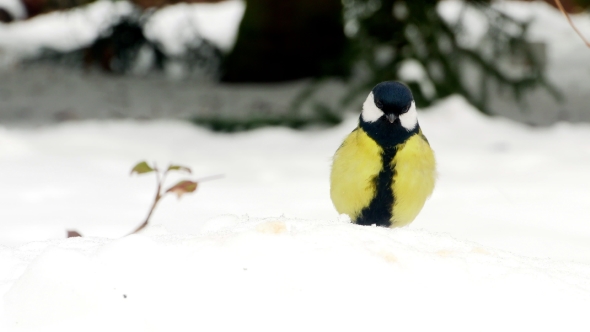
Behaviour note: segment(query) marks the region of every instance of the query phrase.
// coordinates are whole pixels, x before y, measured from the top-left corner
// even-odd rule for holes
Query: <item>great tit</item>
[[[388,227],[399,227],[407,225],[413,221],[434,189],[436,174],[436,164],[434,154],[418,123],[415,101],[409,88],[400,82],[388,81],[377,84],[364,102],[358,125],[345,139],[334,155],[330,181],[331,185],[330,192],[334,206],[340,214],[347,214],[353,222],[362,225],[373,225]]]

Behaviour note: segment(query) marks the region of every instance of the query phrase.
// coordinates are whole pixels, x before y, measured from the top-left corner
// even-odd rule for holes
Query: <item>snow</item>
[[[295,131],[278,127],[231,135],[214,133],[178,120],[139,121],[135,120],[82,121],[34,127],[0,126],[0,331],[224,331],[233,330],[282,331],[323,330],[415,331],[452,329],[456,331],[585,330],[590,302],[590,190],[590,125],[560,123],[547,128],[531,128],[505,119],[484,117],[459,97],[452,97],[418,114],[421,126],[437,155],[439,177],[435,191],[416,220],[408,228],[390,229],[352,225],[346,216],[338,216],[329,199],[329,172],[331,155],[356,124],[358,113],[336,128]],[[31,56],[43,46],[68,51],[87,44],[111,25],[105,14],[129,15],[134,10],[129,3],[101,1],[84,8],[0,26],[0,48]],[[147,37],[162,41],[169,52],[176,53],[194,36],[207,37],[222,48],[232,45],[244,2],[231,0],[216,15],[203,14],[210,5],[174,5],[155,13],[146,26]],[[513,4],[495,3],[515,15],[542,17],[543,22],[530,26],[535,38],[547,37],[551,74],[572,84],[587,75],[582,44],[560,15],[541,4]],[[130,167],[140,160],[156,161],[162,168],[171,162],[192,167],[193,175],[173,175],[167,183],[222,174],[225,178],[201,183],[196,193],[182,198],[164,197],[147,228],[138,235],[125,236],[142,222],[154,196],[155,182],[153,175],[129,176]],[[402,71],[408,77],[423,77],[422,68],[409,61]],[[583,32],[588,32],[587,14],[573,18]],[[79,230],[83,238],[64,239],[67,229]],[[440,3],[451,8],[453,0]]]
[[[582,325],[589,304],[588,281],[555,264],[518,257],[422,231],[400,230],[356,226],[348,223],[275,218],[256,220],[242,220],[235,226],[223,231],[196,236],[160,235],[132,236],[119,240],[73,239],[57,242],[36,258],[5,296],[8,325],[18,322],[19,329],[39,329],[43,331],[94,331],[167,331],[255,329],[259,331],[289,331],[337,329],[347,331],[362,329],[385,331],[395,327],[409,332],[453,326],[454,330],[467,331],[478,325],[482,330],[530,328],[577,330]]]
[[[14,19],[18,20],[26,18],[27,15],[26,10],[23,4],[20,0],[0,0],[0,8],[4,9],[5,10],[9,13],[11,14]],[[1,22],[0,25],[2,24]]]
[[[66,11],[59,11],[37,16],[25,21],[20,21],[9,24],[0,25],[0,49],[17,57],[34,56],[44,48],[66,52],[81,48],[90,44],[110,27],[123,17],[129,15],[134,11],[133,7],[129,2],[100,0],[85,6]]]
[[[512,17],[525,21],[530,21],[529,36],[540,56],[545,59],[548,79],[564,96],[563,102],[558,101],[545,90],[541,88],[524,93],[524,103],[519,103],[509,91],[490,84],[489,108],[497,114],[523,122],[539,125],[552,124],[559,120],[578,121],[589,121],[590,117],[586,111],[587,93],[585,88],[590,73],[587,48],[574,31],[560,12],[542,1],[529,2],[515,1],[493,1],[494,8]],[[102,0],[90,5],[66,12],[41,15],[30,20],[0,25],[0,68],[11,67],[24,58],[36,55],[44,48],[68,51],[85,47],[123,16],[130,15],[134,10],[130,2],[120,1],[114,2]],[[164,50],[172,57],[183,56],[188,47],[198,46],[203,40],[207,40],[225,52],[231,50],[236,39],[239,26],[245,10],[245,2],[241,0],[229,0],[214,4],[179,4],[165,7],[143,17],[145,32],[149,39],[162,45]],[[461,18],[465,25],[464,33],[459,39],[465,46],[477,47],[487,32],[486,21],[479,12],[469,6],[464,7],[464,1],[448,0],[438,4],[439,13],[452,23]],[[432,83],[423,77],[424,68],[417,67],[415,62],[409,61],[400,70],[400,77],[408,77],[419,82],[423,93],[430,96],[433,92]],[[588,12],[571,15],[576,25],[584,35],[590,36],[590,21]],[[183,62],[170,61],[166,67],[166,73],[173,78],[185,78]],[[466,63],[464,72],[469,83],[478,84],[479,71]],[[144,62],[143,70],[132,71],[141,74],[149,69],[153,53],[145,49],[137,62]],[[520,72],[509,59],[502,59],[502,66],[506,72]],[[28,107],[24,100],[19,107]],[[96,86],[87,90],[96,90]]]
[[[4,128],[0,131],[1,199],[0,223],[0,330],[5,331],[162,331],[255,329],[260,331],[293,330],[392,330],[417,331],[452,328],[457,331],[538,330],[583,330],[590,301],[590,227],[587,221],[590,178],[590,126],[566,124],[534,129],[502,119],[482,117],[460,97],[453,97],[419,114],[421,126],[437,155],[440,177],[434,193],[417,219],[408,228],[390,229],[354,225],[345,217],[337,215],[330,202],[328,177],[331,155],[354,126],[357,118],[350,118],[337,128],[294,131],[277,127],[236,134],[218,134],[177,121],[130,121],[74,122],[36,128]],[[131,166],[142,158],[162,165],[173,162],[193,167],[193,175],[171,178],[169,184],[186,177],[197,178],[222,173],[226,178],[202,183],[195,194],[181,198],[165,197],[155,212],[151,225],[141,234],[123,237],[141,223],[153,197],[156,181],[149,175],[128,177]],[[64,239],[66,229],[76,229],[87,237]]]
[[[542,88],[527,92],[524,96],[524,103],[515,101],[511,93],[496,86],[492,86],[488,89],[492,94],[489,107],[497,114],[509,117],[518,121],[540,125],[552,124],[560,120],[575,121],[589,121],[590,117],[587,111],[588,79],[590,75],[589,59],[590,55],[588,48],[576,33],[562,13],[543,1],[509,1],[501,0],[492,2],[492,7],[503,13],[518,20],[529,22],[528,39],[535,44],[535,51],[545,64],[548,82],[558,89],[564,98],[564,101],[558,101]],[[440,2],[437,8],[442,17],[453,23],[461,19],[464,25],[463,34],[457,39],[466,47],[477,47],[485,36],[488,28],[487,21],[482,13],[462,1],[448,0]],[[569,15],[574,23],[584,36],[590,39],[590,12]],[[513,74],[520,71],[509,63],[503,65],[505,72]],[[479,75],[475,72],[470,79],[473,84],[477,85]],[[469,65],[465,64],[465,71],[469,73]]]
[[[160,42],[168,55],[181,55],[194,40],[204,39],[212,43],[225,52],[230,51],[236,40],[239,26],[245,10],[245,2],[241,0],[229,0],[218,3],[179,4],[165,7],[155,12],[147,21],[144,28],[147,39]]]
[[[100,0],[90,4],[66,11],[54,12],[37,16],[28,20],[7,24],[0,24],[0,67],[12,64],[19,59],[36,55],[43,49],[50,49],[65,52],[87,47],[98,37],[123,18],[138,12],[132,3],[125,1],[116,1]],[[146,17],[145,28],[146,37],[153,41],[160,42],[171,55],[180,55],[189,44],[205,39],[212,43],[224,51],[229,51],[233,46],[245,7],[244,0],[230,0],[212,4],[179,4],[165,7]],[[13,3],[9,0],[0,0],[0,5],[7,1],[7,6]],[[13,4],[9,8],[17,8]]]
[[[495,1],[492,6],[501,12],[521,22],[531,22],[528,32],[529,39],[533,42],[546,42],[548,62],[553,66],[551,73],[566,68],[570,69],[565,77],[575,73],[575,69],[579,69],[578,65],[585,67],[588,57],[584,56],[587,52],[587,47],[576,33],[562,13],[543,1],[528,2],[514,1]],[[474,47],[482,40],[488,30],[487,21],[482,13],[470,6],[464,6],[462,1],[449,0],[442,3],[438,8],[440,14],[451,23],[461,19],[468,28],[464,30],[463,38],[460,39],[465,46]],[[578,14],[571,14],[570,16],[576,27],[586,36],[590,35],[590,19],[588,12]],[[575,66],[570,62],[575,60]]]

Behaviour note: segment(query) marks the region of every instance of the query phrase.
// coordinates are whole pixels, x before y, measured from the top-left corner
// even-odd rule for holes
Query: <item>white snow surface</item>
[[[353,225],[335,212],[329,198],[329,159],[344,137],[356,126],[356,117],[333,129],[296,131],[276,127],[238,134],[217,134],[180,122],[81,122],[35,128],[3,128],[0,132],[0,202],[0,331],[226,331],[233,330],[282,331],[325,330],[415,331],[452,329],[456,331],[582,331],[587,325],[587,311],[590,306],[590,224],[588,218],[590,195],[590,125],[561,124],[537,130],[502,119],[483,117],[461,98],[455,96],[420,114],[420,124],[437,155],[439,175],[436,190],[420,215],[408,228],[391,229]],[[122,237],[140,224],[153,198],[156,183],[151,175],[129,177],[129,168],[140,159],[156,160],[160,166],[173,162],[192,167],[194,175],[171,178],[169,184],[185,177],[197,178],[222,173],[226,178],[202,183],[195,194],[181,198],[165,197],[154,214],[151,225],[140,234]],[[86,237],[64,239],[66,228],[79,230]]]

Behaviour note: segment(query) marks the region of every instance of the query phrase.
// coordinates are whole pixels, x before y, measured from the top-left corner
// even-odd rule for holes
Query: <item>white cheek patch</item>
[[[402,114],[399,118],[402,126],[408,131],[410,131],[414,129],[418,123],[417,114],[415,103],[416,102],[412,101],[410,108],[406,113]]]
[[[363,105],[362,114],[361,112],[362,119],[366,122],[374,122],[376,121],[384,115],[384,113],[375,105],[373,93],[371,92],[365,101]]]

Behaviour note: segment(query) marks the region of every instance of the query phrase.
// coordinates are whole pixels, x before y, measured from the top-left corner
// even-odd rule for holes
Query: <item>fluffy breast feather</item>
[[[362,130],[357,128],[344,141],[340,148],[336,151],[333,162],[331,173],[331,185],[330,192],[332,200],[337,211],[349,215],[354,221],[358,216],[362,209],[368,206],[375,194],[376,187],[373,180],[378,174],[382,167],[382,148]]]
[[[392,227],[400,227],[408,224],[414,220],[422,208],[426,200],[431,194],[434,188],[436,177],[436,164],[434,154],[427,141],[421,132],[411,137],[404,143],[399,145],[395,156],[392,161],[392,166],[395,170],[392,188],[393,189],[394,199]]]

